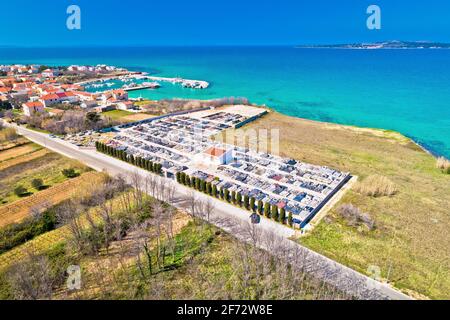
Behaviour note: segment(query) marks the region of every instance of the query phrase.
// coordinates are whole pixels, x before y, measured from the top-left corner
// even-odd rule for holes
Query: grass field
[[[427,153],[406,137],[391,131],[366,129],[316,122],[294,118],[273,112],[261,119],[247,125],[242,129],[279,129],[281,155],[350,172],[362,181],[374,175],[384,176],[394,184],[398,191],[394,196],[375,197],[367,196],[354,191],[349,191],[330,213],[313,231],[310,235],[296,240],[314,250],[364,273],[370,274],[371,266],[380,267],[382,277],[398,288],[417,297],[441,299],[450,298],[450,231],[450,175],[446,175],[436,168],[436,159]],[[373,218],[377,226],[373,232],[363,228],[350,226],[341,218],[336,209],[342,204],[352,204]]]
[[[131,122],[143,120],[154,117],[154,115],[150,115],[143,113],[136,113],[123,110],[111,110],[113,111],[108,111],[101,114],[104,116],[109,117],[115,120],[123,122]]]

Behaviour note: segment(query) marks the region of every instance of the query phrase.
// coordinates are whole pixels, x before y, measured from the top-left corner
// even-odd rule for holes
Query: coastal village
[[[19,104],[24,115],[30,116],[34,113],[42,113],[46,111],[51,115],[60,113],[59,105],[69,105],[85,110],[99,112],[99,113],[112,110],[121,110],[133,112],[138,112],[142,109],[135,105],[135,100],[129,99],[128,91],[143,89],[156,89],[161,85],[155,80],[178,83],[187,88],[200,89],[207,88],[209,84],[204,81],[189,80],[177,78],[149,77],[142,73],[134,73],[124,69],[106,65],[88,66],[74,66],[53,68],[37,65],[0,65],[0,74],[6,77],[0,78],[0,102],[13,104],[16,108]],[[85,89],[90,86],[103,87],[106,80],[111,80],[116,78],[129,82],[135,79],[151,79],[155,82],[145,82],[139,85],[132,82],[122,88],[92,93]],[[74,82],[69,79],[88,77],[87,81]]]

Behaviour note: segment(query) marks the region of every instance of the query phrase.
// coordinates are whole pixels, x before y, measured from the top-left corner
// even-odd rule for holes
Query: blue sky
[[[0,22],[0,46],[83,46],[98,45],[102,46],[129,45],[278,45],[359,42],[366,41],[393,40],[424,40],[450,42],[450,1],[440,0],[417,1],[411,0],[217,0],[63,0],[24,0],[20,1],[6,0],[0,4],[1,17]],[[382,31],[369,31],[366,27],[366,9],[371,4],[378,4],[382,10]],[[70,31],[66,28],[66,9],[71,4],[79,5],[82,12],[82,30]]]

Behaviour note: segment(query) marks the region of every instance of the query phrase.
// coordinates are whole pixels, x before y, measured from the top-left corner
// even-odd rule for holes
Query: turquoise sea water
[[[287,115],[317,120],[368,127],[396,130],[415,140],[434,153],[450,157],[450,50],[356,50],[300,49],[289,47],[238,47],[173,48],[122,48],[8,49],[0,48],[0,64],[11,63],[35,63],[57,65],[82,64],[109,64],[152,73],[159,76],[180,77],[209,81],[212,85],[208,90],[184,89],[177,85],[162,83],[163,87],[158,90],[148,90],[131,93],[135,97],[140,96],[156,99],[177,97],[184,98],[209,99],[229,96],[246,97],[252,102],[267,105]]]

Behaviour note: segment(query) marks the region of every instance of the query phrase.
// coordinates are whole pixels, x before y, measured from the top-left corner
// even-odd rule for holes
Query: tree
[[[276,222],[278,219],[279,215],[278,211],[278,207],[276,205],[272,205],[271,210],[271,218],[275,220]]]
[[[237,205],[242,206],[242,195],[239,191],[238,193],[237,191],[236,198]]]
[[[206,181],[204,180],[202,180],[201,186],[201,190],[202,192],[206,192]]]
[[[212,186],[210,182],[208,182],[206,186],[206,193],[209,195],[211,195],[212,191]]]
[[[19,197],[20,197],[24,196],[27,192],[27,189],[24,187],[20,185],[18,186],[14,189],[14,193]]]
[[[234,204],[236,204],[236,191],[232,191],[231,194],[231,202]]]
[[[63,175],[68,178],[73,178],[78,176],[79,174],[72,168],[66,168],[68,169],[63,169],[62,172]]]
[[[200,190],[201,186],[201,180],[198,178],[196,178],[195,184],[195,188],[196,190]]]
[[[183,184],[184,186],[186,179],[186,173],[182,172],[180,177],[180,181],[182,185]]]
[[[291,212],[289,212],[288,217],[288,223],[291,228],[293,225],[293,217]]]
[[[284,208],[281,208],[280,211],[279,218],[279,222],[283,223],[284,225],[286,222],[286,212]]]
[[[254,212],[256,211],[255,204],[256,200],[253,196],[250,200],[250,209]]]
[[[178,183],[181,183],[181,174],[182,173],[178,172],[176,174],[176,179]]]
[[[250,208],[250,202],[249,204],[250,199],[248,195],[245,195],[244,198],[243,204],[245,208],[245,209],[249,210]]]
[[[96,124],[101,121],[101,116],[96,112],[90,112],[86,113],[86,121],[90,124]]]
[[[270,205],[269,203],[265,203],[264,206],[264,215],[268,218],[272,217],[271,216],[270,211]]]
[[[44,180],[40,179],[37,178],[32,180],[31,185],[32,185],[34,189],[39,190],[41,190],[44,184],[43,185],[43,181]]]
[[[263,205],[264,207],[263,202],[264,201],[260,200],[259,199],[257,207],[257,211],[261,216],[263,213]]]
[[[224,192],[224,200],[227,200],[225,201],[230,202],[230,193],[228,189],[225,189]]]
[[[212,187],[212,196],[216,197],[217,198],[218,196],[217,187],[218,186],[214,185]]]

